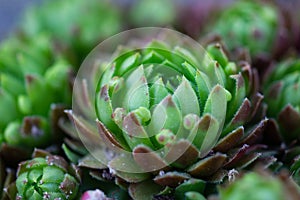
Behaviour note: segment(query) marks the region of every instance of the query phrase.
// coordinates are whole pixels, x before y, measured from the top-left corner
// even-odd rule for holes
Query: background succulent
[[[238,200],[247,198],[248,199],[259,200],[270,199],[283,200],[288,199],[292,200],[297,199],[300,197],[299,189],[295,183],[289,177],[287,173],[282,171],[280,174],[275,176],[268,172],[264,171],[257,171],[255,172],[250,172],[245,174],[234,182],[230,184],[226,187],[220,188],[220,194],[218,199],[223,200]]]
[[[211,182],[220,182],[228,173],[229,169],[246,166],[260,155],[254,151],[260,146],[251,146],[258,139],[264,128],[265,121],[261,121],[258,125],[251,128],[246,133],[243,126],[250,122],[255,115],[263,96],[257,92],[256,71],[255,73],[246,62],[237,64],[229,61],[220,44],[214,44],[207,47],[208,54],[199,60],[195,51],[160,41],[153,41],[140,48],[132,48],[125,46],[114,54],[107,67],[100,79],[96,96],[96,108],[98,119],[97,123],[102,142],[97,144],[98,138],[88,141],[97,147],[105,145],[109,148],[117,147],[131,153],[127,156],[114,155],[114,149],[108,150],[104,148],[97,153],[113,156],[107,163],[113,175],[126,182],[130,183],[129,188],[130,194],[134,199],[147,198],[156,193],[156,198],[173,193],[182,197],[190,186],[200,193],[203,192],[205,183],[202,179]],[[85,120],[73,113],[69,112],[82,135],[83,141],[92,135]],[[147,192],[148,196],[143,192],[151,187],[152,191]],[[139,169],[139,173],[125,170]],[[227,107],[227,111],[222,114],[221,110]],[[165,192],[158,193],[165,187]],[[77,98],[81,98],[81,94],[77,94]],[[170,73],[163,72],[169,69]],[[213,127],[212,133],[209,127]],[[223,122],[225,127],[220,126]]]
[[[34,154],[34,158],[31,160],[24,161],[19,164],[16,181],[17,193],[16,199],[32,199],[36,200],[43,199],[60,199],[64,200],[71,199],[77,199],[78,192],[80,180],[80,175],[78,169],[73,165],[69,165],[62,157],[50,154],[44,151],[36,150]]]
[[[298,58],[294,59],[290,59],[277,64],[268,72],[266,80],[264,86],[264,92],[266,96],[265,100],[268,105],[268,116],[274,118],[277,122],[282,136],[286,142],[290,142],[293,140],[299,139],[300,133],[300,127],[299,123],[300,119],[300,95],[299,91],[300,81],[300,62]]]
[[[268,59],[273,56],[281,56],[288,43],[287,36],[287,30],[284,21],[280,12],[279,12],[274,4],[258,1],[240,0],[242,1],[237,1],[227,7],[227,8],[220,12],[220,14],[212,24],[208,29],[208,32],[216,33],[222,37],[230,50],[237,50],[245,48],[249,50],[252,58]]]
[[[38,35],[34,38],[28,38],[14,37],[1,44],[0,50],[1,54],[0,64],[1,88],[0,109],[2,114],[0,118],[0,138],[1,144],[3,141],[12,145],[25,146],[29,147],[50,145],[53,138],[51,135],[55,130],[55,122],[58,109],[62,111],[65,105],[70,105],[71,97],[71,90],[72,66],[61,56],[55,50],[51,43],[50,39],[44,35]]]
[[[266,74],[266,78],[264,86],[264,92],[266,96],[265,100],[268,106],[267,113],[270,118],[268,130],[270,136],[272,136],[271,141],[275,139],[277,143],[269,144],[269,148],[275,151],[276,155],[281,166],[280,168],[288,168],[294,179],[299,185],[299,163],[300,145],[299,147],[300,128],[299,124],[300,120],[300,113],[299,108],[300,104],[299,97],[300,63],[298,58],[291,58],[273,65]]]

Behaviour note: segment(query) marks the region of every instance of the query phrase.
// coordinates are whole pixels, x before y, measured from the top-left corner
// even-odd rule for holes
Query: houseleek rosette
[[[77,199],[80,179],[80,176],[77,169],[74,165],[69,165],[61,156],[51,155],[44,151],[39,150],[35,150],[34,157],[33,159],[21,162],[18,169],[17,176],[16,184],[17,190],[17,194],[16,199],[37,200],[47,199],[52,200],[60,199],[63,200],[70,200]]]
[[[209,45],[205,50],[192,40],[171,30],[154,29],[153,37],[147,37],[153,29],[134,29],[133,33],[139,40],[130,40],[126,37],[132,33],[125,32],[112,39],[113,43],[107,42],[102,45],[111,48],[116,40],[120,44],[127,43],[106,59],[97,59],[97,56],[108,55],[96,49],[91,57],[97,62],[87,59],[86,64],[92,67],[79,72],[75,83],[73,101],[73,112],[68,112],[73,119],[78,129],[80,138],[93,155],[105,165],[116,178],[116,183],[122,185],[122,180],[130,183],[129,190],[131,196],[135,199],[147,199],[145,190],[151,188],[147,195],[166,195],[158,192],[164,188],[176,189],[175,194],[179,199],[189,190],[203,192],[205,183],[199,178],[212,182],[219,182],[227,175],[228,169],[246,166],[259,156],[251,146],[259,137],[266,121],[262,121],[246,133],[243,126],[252,120],[261,101],[262,97],[257,91],[256,73],[246,62],[238,63],[230,62],[221,45],[217,44]],[[99,135],[95,134],[94,119],[96,115]],[[97,86],[96,94],[89,96],[89,92],[94,90]],[[93,76],[86,79],[88,73]],[[142,40],[140,34],[145,35]],[[231,153],[227,154],[230,149]]]
[[[255,57],[260,54],[270,54],[274,50],[277,39],[279,32],[279,14],[275,6],[257,1],[241,0],[234,3],[227,8],[222,11],[216,20],[213,25],[208,28],[209,32],[212,32],[220,35],[230,50],[235,50],[241,48],[248,48],[251,55]]]
[[[53,138],[50,133],[55,131],[57,116],[58,112],[62,112],[66,105],[70,104],[71,96],[71,86],[69,81],[71,77],[72,68],[55,50],[49,39],[46,35],[39,35],[34,38],[12,37],[0,45],[0,110],[1,114],[0,121],[0,143],[5,142],[12,145],[27,147],[42,146],[49,145]]]

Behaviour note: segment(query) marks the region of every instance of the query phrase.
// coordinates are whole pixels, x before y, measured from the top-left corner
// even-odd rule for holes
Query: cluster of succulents
[[[247,0],[216,2],[188,0],[142,1],[53,0],[28,10],[18,32],[0,43],[0,199],[36,200],[43,199],[62,200],[127,199],[142,200],[183,199],[192,200],[215,199],[221,200],[260,199],[300,199],[300,46],[300,15],[288,6],[282,6],[282,2],[256,1]],[[96,46],[110,36],[128,28],[154,26],[173,28],[189,35],[187,36],[169,29],[147,28],[124,32]],[[95,46],[94,51],[86,57]]]

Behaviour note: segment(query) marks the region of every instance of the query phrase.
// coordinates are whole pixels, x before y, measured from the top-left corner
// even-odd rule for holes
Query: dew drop
[[[166,173],[165,172],[161,170],[160,172],[159,170],[159,175],[162,176]]]

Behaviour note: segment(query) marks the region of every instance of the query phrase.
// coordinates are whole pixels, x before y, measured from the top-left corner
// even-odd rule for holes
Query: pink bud
[[[107,200],[110,198],[107,198],[103,192],[101,190],[97,189],[95,190],[91,190],[87,191],[82,195],[81,200]]]

